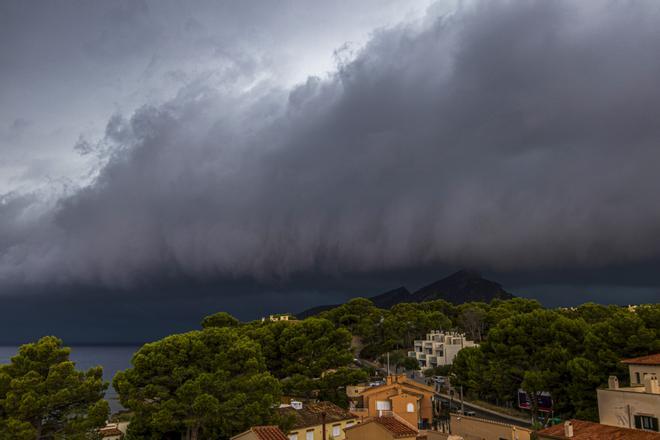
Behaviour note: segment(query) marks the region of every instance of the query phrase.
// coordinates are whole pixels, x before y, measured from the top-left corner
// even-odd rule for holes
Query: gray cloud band
[[[117,287],[164,275],[281,277],[304,271],[371,271],[438,263],[509,270],[627,263],[655,258],[660,252],[660,145],[660,88],[656,85],[660,74],[660,17],[657,4],[613,2],[607,8],[578,8],[571,2],[482,2],[446,17],[428,19],[424,26],[403,25],[377,32],[366,46],[327,79],[313,78],[289,91],[254,88],[242,93],[228,93],[197,83],[181,90],[176,98],[159,107],[144,107],[128,118],[113,117],[103,141],[104,165],[93,184],[57,200],[49,209],[35,207],[35,197],[5,195],[0,206],[0,277],[13,282],[95,282]]]

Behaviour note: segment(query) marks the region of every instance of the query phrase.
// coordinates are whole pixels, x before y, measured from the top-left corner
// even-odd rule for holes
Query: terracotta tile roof
[[[371,419],[375,422],[381,425],[391,432],[395,438],[408,437],[417,437],[418,431],[394,417],[392,416],[381,416]]]
[[[275,426],[253,426],[250,430],[255,433],[257,437],[261,440],[288,440],[288,437],[281,431],[279,427]]]
[[[108,428],[103,428],[99,429],[99,433],[102,439],[103,438],[113,436],[122,436],[123,434],[124,433],[117,428],[115,427],[106,427]]]
[[[620,361],[625,364],[632,364],[655,365],[660,365],[660,352],[655,354],[628,359]]]
[[[570,420],[573,424],[573,434],[572,440],[601,440],[605,439],[610,440],[660,440],[660,433],[649,432],[635,429],[631,429],[606,425],[593,422],[578,420]],[[536,432],[544,438],[559,439],[567,439],[564,434],[564,425],[561,423]]]
[[[293,417],[293,423],[292,430],[315,426],[322,424],[322,414],[325,413],[325,424],[348,420],[356,419],[356,416],[340,407],[330,402],[323,401],[315,403],[303,403],[302,409],[297,410],[292,407],[284,407],[278,408],[279,414],[284,417]]]
[[[408,378],[404,375],[400,377],[396,377],[392,383],[386,383],[376,386],[372,387],[368,387],[363,390],[358,394],[362,395],[366,395],[375,392],[379,392],[385,389],[398,387],[408,389],[411,394],[414,392],[411,390],[416,390],[418,395],[422,395],[424,391],[434,393],[435,389],[432,387],[422,383],[412,380]]]

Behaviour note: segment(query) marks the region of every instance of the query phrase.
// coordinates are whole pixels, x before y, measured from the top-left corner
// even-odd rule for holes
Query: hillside
[[[480,301],[489,302],[494,299],[511,299],[515,296],[504,290],[500,284],[483,278],[476,272],[461,270],[447,277],[423,287],[412,294],[413,302],[419,302],[443,299],[449,302],[456,304],[473,301]]]
[[[421,302],[442,299],[455,304],[473,301],[480,301],[489,302],[494,299],[511,299],[515,296],[505,290],[500,284],[483,278],[476,272],[465,270],[461,270],[423,287],[412,293],[404,286],[368,298],[379,308],[389,308],[399,303],[408,302]],[[315,315],[338,306],[339,305],[324,305],[311,308],[295,315],[300,319]]]

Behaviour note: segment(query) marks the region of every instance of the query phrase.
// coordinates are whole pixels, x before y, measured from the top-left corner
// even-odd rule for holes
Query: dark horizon
[[[39,337],[52,334],[62,338],[68,346],[132,346],[154,341],[170,334],[199,329],[202,317],[224,310],[242,321],[257,320],[271,313],[298,313],[314,306],[341,304],[354,297],[371,297],[402,286],[412,291],[452,274],[456,269],[446,270],[432,279],[433,268],[402,275],[395,274],[346,279],[333,278],[321,283],[329,287],[323,291],[313,290],[314,279],[299,280],[294,285],[282,284],[271,288],[267,301],[254,304],[252,298],[263,299],[262,287],[248,281],[234,282],[227,290],[234,292],[238,300],[228,304],[223,296],[218,295],[214,285],[197,287],[192,299],[187,299],[186,284],[168,291],[142,292],[137,303],[135,292],[103,292],[99,298],[90,298],[90,292],[84,290],[75,294],[60,292],[50,301],[38,293],[32,293],[31,297],[2,298],[5,319],[0,324],[0,345],[12,346],[33,341]],[[598,287],[598,275],[593,273],[590,278],[595,284],[561,286],[553,285],[508,288],[511,279],[526,279],[520,275],[507,275],[499,279],[494,274],[478,272],[485,278],[501,284],[504,289],[519,297],[539,300],[543,306],[551,308],[576,306],[588,302],[623,306],[639,303],[656,303],[659,290],[636,286]],[[41,305],[44,314],[63,316],[63,320],[42,320],[39,315],[33,316],[34,322],[25,322],[26,310]],[[20,327],[22,321],[22,339],[4,338]],[[143,335],[132,339],[126,334],[137,333]],[[283,304],[281,299],[290,299],[294,304]],[[407,283],[395,284],[406,277]],[[122,301],[133,302],[128,308]],[[111,298],[119,303],[108,302],[106,298]],[[544,279],[554,279],[549,275],[544,275]],[[79,338],[82,332],[88,338]],[[632,297],[639,301],[627,301]]]
[[[274,312],[295,312],[357,296],[371,296],[403,285],[413,290],[461,268],[477,269],[512,292],[554,306],[588,302],[617,303],[657,302],[660,297],[660,147],[660,87],[660,3],[653,1],[552,1],[366,0],[353,4],[288,0],[276,6],[264,1],[168,3],[151,0],[88,3],[60,0],[46,3],[11,0],[0,4],[0,177],[0,340],[26,341],[43,334],[57,334],[75,342],[149,340],[197,327],[201,317],[222,309],[246,320]]]

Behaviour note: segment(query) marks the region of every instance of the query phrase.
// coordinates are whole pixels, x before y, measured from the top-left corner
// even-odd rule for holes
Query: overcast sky
[[[272,311],[294,311],[360,294],[368,296],[404,284],[413,289],[462,267],[479,270],[511,291],[555,305],[595,301],[621,303],[659,300],[660,294],[660,56],[660,4],[654,1],[424,1],[420,0],[183,2],[165,1],[70,2],[7,1],[0,3],[0,306],[2,343],[55,332],[73,340],[141,340],[192,327],[205,314],[225,309],[247,320]]]

